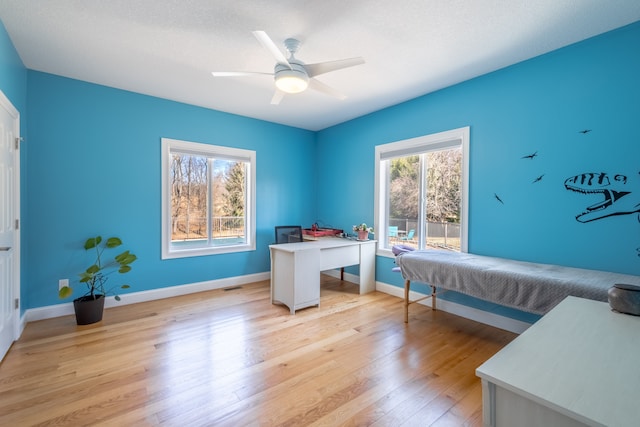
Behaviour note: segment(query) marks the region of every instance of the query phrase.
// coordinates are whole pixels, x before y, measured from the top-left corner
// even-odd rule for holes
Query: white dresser
[[[484,426],[508,427],[621,426],[640,426],[640,317],[613,312],[607,303],[572,297],[568,297],[541,319],[475,371],[482,381]]]

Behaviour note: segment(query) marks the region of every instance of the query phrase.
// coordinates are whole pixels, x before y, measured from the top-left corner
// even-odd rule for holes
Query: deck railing
[[[172,241],[196,240],[207,239],[207,217],[196,217],[180,216],[173,218]],[[245,231],[245,218],[241,217],[222,216],[211,218],[211,234],[212,238],[244,237]]]

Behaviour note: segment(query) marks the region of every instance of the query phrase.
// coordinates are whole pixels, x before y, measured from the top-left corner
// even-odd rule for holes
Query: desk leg
[[[483,425],[485,427],[496,427],[496,385],[484,379],[481,380],[482,394],[482,403]]]
[[[270,298],[272,305],[274,302],[274,286],[273,284],[275,280],[275,259],[274,261],[275,254],[273,248],[270,248],[270,259],[271,263],[270,278]]]
[[[374,241],[367,243],[361,243],[359,246],[360,253],[359,276],[359,293],[362,294],[375,291],[376,290],[375,275],[375,250],[376,246]]]

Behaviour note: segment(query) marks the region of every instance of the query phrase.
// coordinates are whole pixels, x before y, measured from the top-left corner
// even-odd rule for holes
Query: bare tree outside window
[[[404,243],[418,247],[419,229],[424,227],[427,246],[460,250],[460,232],[462,176],[462,149],[452,148],[392,159],[390,164],[389,201],[389,225],[401,230],[392,243]],[[424,224],[419,224],[421,205],[424,209],[422,217],[426,220]],[[425,203],[421,203],[421,192],[424,192]],[[424,183],[420,185],[421,176],[424,176]]]
[[[426,154],[427,162],[427,175],[426,179],[427,197],[426,217],[429,222],[443,222],[460,223],[461,197],[461,176],[462,154],[460,148],[452,149],[430,152]]]
[[[171,171],[171,241],[179,241],[212,240],[231,237],[243,242],[245,233],[245,208],[246,188],[245,163],[183,154],[174,154],[172,158]],[[212,206],[209,224],[208,222],[208,205]],[[209,188],[211,188],[211,198],[207,197]]]
[[[202,256],[251,251],[256,250],[256,151],[233,147],[161,138],[162,213],[161,217],[162,259]]]
[[[172,158],[171,173],[171,200],[172,240],[206,239],[207,181],[207,157],[174,154]]]
[[[213,205],[211,222],[213,235],[217,238],[232,238],[244,240],[245,232],[246,179],[245,163],[241,162],[236,162],[224,160],[214,160],[214,177],[212,181],[212,197]]]
[[[409,245],[417,249],[437,248],[464,252],[468,251],[468,213],[469,145],[470,127],[462,127],[445,131],[387,143],[375,146],[376,167],[375,171],[376,191],[374,203],[376,219],[376,238],[379,242],[378,253],[384,256],[393,256],[392,246],[399,244]]]

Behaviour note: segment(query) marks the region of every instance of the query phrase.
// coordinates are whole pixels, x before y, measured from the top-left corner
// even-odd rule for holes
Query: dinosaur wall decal
[[[571,177],[566,179],[564,183],[566,189],[583,194],[599,194],[604,197],[604,201],[597,203],[586,208],[584,212],[576,216],[576,220],[583,223],[613,216],[639,213],[638,219],[640,222],[640,173],[634,176],[629,179],[626,175],[618,174],[610,176],[609,174],[601,172],[599,173],[585,173]]]

